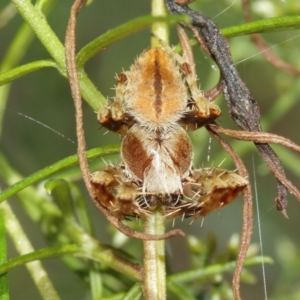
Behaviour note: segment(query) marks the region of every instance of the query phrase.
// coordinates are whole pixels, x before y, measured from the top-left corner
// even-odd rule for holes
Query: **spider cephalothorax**
[[[179,215],[190,216],[203,216],[233,200],[247,184],[246,180],[232,172],[213,168],[196,170],[192,169],[193,149],[187,131],[196,129],[215,120],[220,114],[220,110],[217,105],[206,100],[196,84],[196,79],[193,75],[189,64],[181,57],[173,52],[169,47],[153,48],[145,52],[138,58],[129,71],[119,75],[115,98],[111,105],[102,109],[98,116],[99,122],[104,126],[122,135],[121,156],[122,162],[119,167],[111,166],[92,175],[92,183],[95,187],[98,200],[114,214],[120,218],[131,215],[142,216],[150,212],[159,205],[164,212],[166,217],[171,218]]]

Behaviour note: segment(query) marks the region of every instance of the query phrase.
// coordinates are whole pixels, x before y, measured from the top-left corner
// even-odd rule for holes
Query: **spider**
[[[118,166],[108,166],[104,169],[92,174],[91,182],[95,189],[97,200],[113,214],[120,219],[129,216],[143,217],[158,207],[162,209],[166,218],[173,218],[177,216],[190,217],[204,216],[234,200],[237,196],[247,185],[247,180],[233,172],[216,168],[196,169],[192,168],[193,150],[187,131],[194,130],[212,122],[222,113],[215,103],[207,101],[197,86],[191,67],[184,58],[174,52],[170,47],[163,44],[163,48],[153,48],[141,54],[129,71],[119,74],[115,97],[111,105],[102,109],[98,114],[99,123],[109,129],[123,136],[121,151],[122,163]]]

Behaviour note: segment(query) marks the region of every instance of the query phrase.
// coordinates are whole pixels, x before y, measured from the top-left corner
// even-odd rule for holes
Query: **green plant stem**
[[[261,20],[253,22],[247,23],[237,26],[229,27],[221,30],[222,34],[223,34],[227,37],[234,37],[243,35],[247,35],[255,33],[267,33],[280,31],[287,30],[293,30],[300,29],[300,16],[288,16],[286,17],[278,17]]]
[[[224,264],[217,264],[200,269],[190,270],[182,272],[167,277],[168,282],[172,281],[178,284],[183,283],[192,282],[196,280],[199,281],[199,280],[203,281],[208,279],[217,274],[234,270],[236,266],[236,261],[232,261]],[[272,264],[273,262],[272,258],[259,256],[255,257],[247,258],[244,263],[244,267],[263,263],[261,262]]]
[[[30,73],[46,67],[52,67],[57,68],[57,66],[54,61],[48,60],[40,60],[42,61],[37,61],[20,66],[12,69],[4,73],[0,74],[0,86],[15,80]]]
[[[2,203],[1,205],[4,213],[5,223],[7,231],[13,241],[15,246],[17,250],[20,254],[24,254],[35,251],[34,249],[10,207],[7,203]],[[44,299],[51,299],[56,300],[60,299],[49,278],[40,261],[35,261],[26,265],[26,266],[43,298]]]
[[[156,17],[152,16],[143,16],[127,22],[113,29],[106,32],[95,39],[82,48],[78,53],[76,58],[78,67],[79,69],[83,67],[85,63],[95,55],[112,44],[130,35],[151,25],[155,21],[162,21],[158,23],[163,25],[165,21],[171,24],[176,23],[180,21],[189,22],[189,18],[185,16],[162,16],[158,14]]]
[[[47,21],[44,14],[28,0],[11,0],[15,5],[24,19],[29,25],[35,33],[38,38],[42,43],[50,54],[54,59],[58,65],[62,73],[66,75],[66,69],[64,48],[62,44],[58,38],[52,30]]]
[[[0,75],[4,72],[8,71],[15,67],[22,59],[26,53],[27,50],[34,38],[34,33],[32,29],[29,25],[25,22],[20,28],[15,37],[9,46],[1,63],[0,68]],[[10,84],[0,87],[0,128],[2,128],[2,121],[4,109],[6,102],[10,89]],[[43,10],[46,15],[49,12],[53,5],[56,0],[48,0],[47,2],[43,1],[37,1],[38,9]],[[10,3],[10,5],[13,5],[13,9],[9,8],[9,4],[7,7],[10,10],[17,11],[15,3]],[[0,18],[1,21],[5,21]]]
[[[176,298],[179,300],[194,300],[195,298],[187,292],[187,290],[183,287],[178,285],[174,282],[172,281],[168,281],[167,286],[168,286],[168,290],[174,295],[176,295]]]
[[[157,23],[153,23],[151,31],[153,35],[161,39],[166,43],[169,44],[169,30],[168,25],[164,22],[155,22]],[[152,15],[155,16],[165,16],[167,12],[165,6],[164,1],[158,0],[152,0],[151,3],[151,7]],[[159,47],[161,46],[158,40],[154,37],[152,37],[151,40],[151,46],[154,47]]]
[[[153,299],[157,299],[161,300],[166,299],[166,278],[165,255],[165,240],[157,241],[150,241],[144,241],[144,278],[143,282],[144,298],[147,300]],[[148,234],[152,234],[157,235],[165,233],[165,220],[161,212],[157,211],[151,215],[146,218],[144,228],[144,232]]]
[[[67,255],[84,258],[103,263],[108,262],[115,257],[112,255],[112,251],[97,247],[96,248],[92,247],[97,244],[97,241],[90,243],[91,240],[87,239],[87,245],[70,244],[54,247],[46,248],[36,251],[31,251],[27,253],[10,260],[7,263],[0,265],[0,275],[10,271],[17,267],[21,266],[30,262],[36,262],[43,259],[57,257],[62,257]],[[139,275],[138,272],[130,272],[134,279],[139,279]],[[117,264],[122,265],[122,261],[116,260]],[[7,216],[6,217],[10,218],[9,213],[5,208]],[[11,220],[8,219],[9,224],[11,224]],[[23,238],[19,241],[22,242]],[[45,298],[48,299],[53,299],[51,298]],[[30,248],[27,249],[30,250]]]
[[[10,168],[5,159],[0,152],[0,163],[2,175],[3,174],[10,186],[2,192],[0,194],[0,203],[18,192],[31,185],[54,174],[55,173],[63,170],[63,169],[71,167],[78,164],[78,155],[73,155],[68,157],[42,169],[34,173],[22,180],[15,182],[16,178],[14,173],[10,174]],[[108,154],[117,153],[119,150],[119,146],[107,146],[109,147],[98,148],[87,151],[87,155],[88,159],[93,159]]]
[[[17,13],[17,11],[15,7],[12,3],[8,3],[0,12],[0,29],[4,28],[16,15]]]
[[[59,247],[46,248],[36,251],[21,255],[8,261],[7,263],[0,265],[0,275],[10,271],[19,266],[22,266],[27,263],[47,258],[60,257],[64,255],[75,255],[78,257],[90,258],[90,256],[81,248],[78,245],[70,244],[69,245],[57,246]]]
[[[21,27],[13,41],[10,45],[1,63],[0,68],[0,74],[4,73],[17,65],[21,60],[25,54],[28,47],[33,39],[34,35],[32,31],[28,25],[24,23]],[[3,117],[5,110],[7,100],[10,90],[11,84],[7,84],[0,87],[0,127],[2,129]],[[1,129],[0,134],[1,136]]]
[[[7,261],[7,253],[6,236],[6,232],[4,224],[4,214],[1,204],[0,206],[0,266],[6,263]],[[8,281],[7,274],[1,274],[0,277],[0,299],[3,300],[9,300],[9,296]]]
[[[87,233],[94,238],[92,224],[88,214],[86,205],[82,196],[78,188],[75,184],[71,184],[63,179],[52,179],[47,181],[44,186],[50,195],[51,194],[55,202],[59,207],[64,218],[64,221],[70,223],[77,223],[77,219],[79,224],[84,230]],[[101,299],[103,292],[103,288],[101,272],[99,272],[99,265],[97,262],[89,260],[88,263],[89,280],[90,284],[92,299]],[[79,255],[75,252],[73,255],[75,257]],[[76,210],[76,214],[74,214],[74,210]]]
[[[130,290],[122,297],[122,300],[137,300],[141,299],[142,293],[141,288],[139,283],[136,283],[136,284],[132,286]]]

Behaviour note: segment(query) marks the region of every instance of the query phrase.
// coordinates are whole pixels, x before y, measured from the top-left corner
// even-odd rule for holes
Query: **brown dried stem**
[[[211,102],[222,93],[222,80],[220,79],[216,86],[215,86],[211,89],[207,91],[204,93],[204,97],[205,97],[207,101]]]
[[[261,36],[262,35],[257,34],[253,34],[252,33],[251,38],[253,42],[256,46],[264,58],[276,68],[280,69],[284,71],[292,74],[296,76],[300,76],[300,70],[299,70],[293,66],[288,63],[284,61],[273,52],[270,47]],[[248,0],[243,0],[243,6],[244,14],[246,22],[251,22],[250,1]]]
[[[178,24],[180,25],[177,25],[177,31],[180,42],[180,43],[182,50],[183,56],[191,68],[192,75],[196,78],[197,76],[196,67],[193,54],[192,48],[190,44],[190,41],[182,25]],[[214,86],[211,90],[204,92],[204,96],[207,101],[211,102],[218,96],[222,93],[222,83],[220,79],[219,81],[215,87]],[[203,43],[201,42],[199,35],[195,35],[195,36],[199,43]],[[189,28],[193,31],[193,27]],[[187,4],[183,2],[182,2],[182,4]],[[205,46],[201,44],[201,46],[203,46],[204,47]],[[179,4],[181,3],[176,2]]]
[[[256,144],[260,144],[263,146],[264,144],[271,143],[278,144],[291,149],[295,151],[300,153],[300,146],[299,146],[290,140],[281,136],[274,134],[263,132],[258,132],[240,131],[225,129],[220,126],[213,124],[208,126],[210,129],[212,131],[219,134],[223,134],[239,140],[250,141],[254,142]],[[285,187],[300,201],[300,192],[286,177],[281,171],[270,157],[261,152],[261,154],[272,172],[277,179],[284,184]],[[281,207],[277,207],[283,214],[287,217],[286,211]],[[280,205],[277,201],[277,206]]]
[[[75,106],[76,116],[76,131],[78,143],[77,153],[78,151],[79,163],[85,184],[89,194],[97,207],[108,220],[111,223],[120,231],[127,236],[143,240],[162,240],[178,235],[184,236],[184,234],[181,230],[177,229],[161,235],[154,235],[142,233],[134,230],[126,226],[117,218],[112,215],[109,210],[108,210],[99,203],[96,197],[92,186],[90,182],[90,173],[88,163],[86,156],[86,151],[85,136],[83,126],[83,120],[82,103],[76,63],[75,44],[75,39],[76,17],[86,2],[86,0],[76,0],[72,6],[68,23],[65,40],[66,57],[66,61],[71,91]]]
[[[300,146],[296,144],[287,138],[283,137],[282,136],[270,133],[258,131],[259,132],[253,132],[236,130],[232,130],[226,129],[218,125],[212,124],[210,124],[209,127],[210,129],[219,134],[223,134],[238,140],[251,141],[257,143],[269,143],[278,144],[291,149],[295,151],[300,153]]]
[[[182,55],[187,63],[188,63],[191,69],[192,76],[195,77],[196,77],[196,71],[194,58],[192,48],[188,37],[185,31],[181,25],[179,23],[177,26],[177,32],[182,50]]]
[[[242,234],[240,244],[240,248],[239,252],[232,282],[234,296],[236,300],[241,300],[240,291],[240,279],[243,266],[246,256],[251,240],[253,228],[253,207],[251,187],[249,182],[243,193],[243,203],[244,201],[243,210],[243,223]],[[232,158],[237,168],[238,172],[242,177],[246,178],[250,177],[243,162],[236,152],[218,135],[218,133],[211,129],[211,125],[206,127],[209,132],[222,146],[229,154]]]

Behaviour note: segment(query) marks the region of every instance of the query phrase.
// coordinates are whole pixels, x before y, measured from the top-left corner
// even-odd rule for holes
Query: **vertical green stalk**
[[[151,30],[152,34],[165,42],[165,43],[169,44],[169,28],[167,24],[163,22],[157,22],[152,25],[152,29]],[[154,16],[165,16],[167,13],[165,5],[163,0],[152,0],[151,7],[151,14]],[[151,37],[151,46],[154,47],[159,47],[161,46],[155,37]]]
[[[157,241],[149,240],[151,241],[144,241],[144,280],[143,284],[144,294],[144,298],[147,300],[153,299],[157,299],[161,300],[166,299],[166,278],[165,255],[165,240]],[[163,216],[160,211],[155,212],[145,220],[144,232],[148,234],[153,234],[157,235],[165,233],[165,220]]]
[[[28,48],[30,45],[34,37],[34,33],[27,23],[24,23],[20,28],[12,42],[9,46],[1,63],[0,64],[0,73],[4,73],[4,72],[9,70],[18,65],[26,53]],[[7,84],[0,87],[0,137],[1,135],[1,130],[3,121],[3,117],[5,110],[7,100],[10,90],[11,84]],[[47,1],[47,3],[43,2],[39,3],[40,4],[39,9],[44,11],[45,16],[49,12],[53,5],[56,0]],[[15,8],[14,3],[10,3]]]
[[[25,54],[27,50],[33,39],[34,35],[28,24],[23,24],[6,52],[2,62],[0,64],[0,73],[4,73],[4,72],[9,70],[16,66],[21,60]],[[0,87],[0,137],[2,133],[3,116],[5,112],[5,108],[10,90],[11,84],[7,84]]]
[[[5,225],[7,232],[11,238],[19,254],[26,254],[34,251],[34,249],[22,228],[20,224],[7,202],[1,203],[1,210],[4,215]],[[49,278],[47,273],[43,267],[40,261],[33,261],[26,265],[26,266],[34,281],[43,299],[47,299],[58,300],[60,299]]]
[[[0,265],[1,265],[7,262],[7,254],[6,235],[4,221],[3,212],[0,205]],[[0,276],[0,299],[3,300],[9,300],[8,280],[7,275],[8,274],[4,274]]]
[[[143,283],[144,297],[146,300],[153,299],[157,299],[161,300],[166,299],[166,277],[165,254],[165,240],[159,241],[144,241],[144,274]],[[145,219],[144,233],[158,235],[165,233],[165,220],[160,210],[159,209]],[[169,30],[167,23],[154,23],[152,26],[152,34],[168,44]],[[166,15],[166,9],[163,0],[152,0],[152,16],[162,16]],[[151,47],[159,47],[161,46],[157,40],[158,39],[152,37],[151,42]]]

